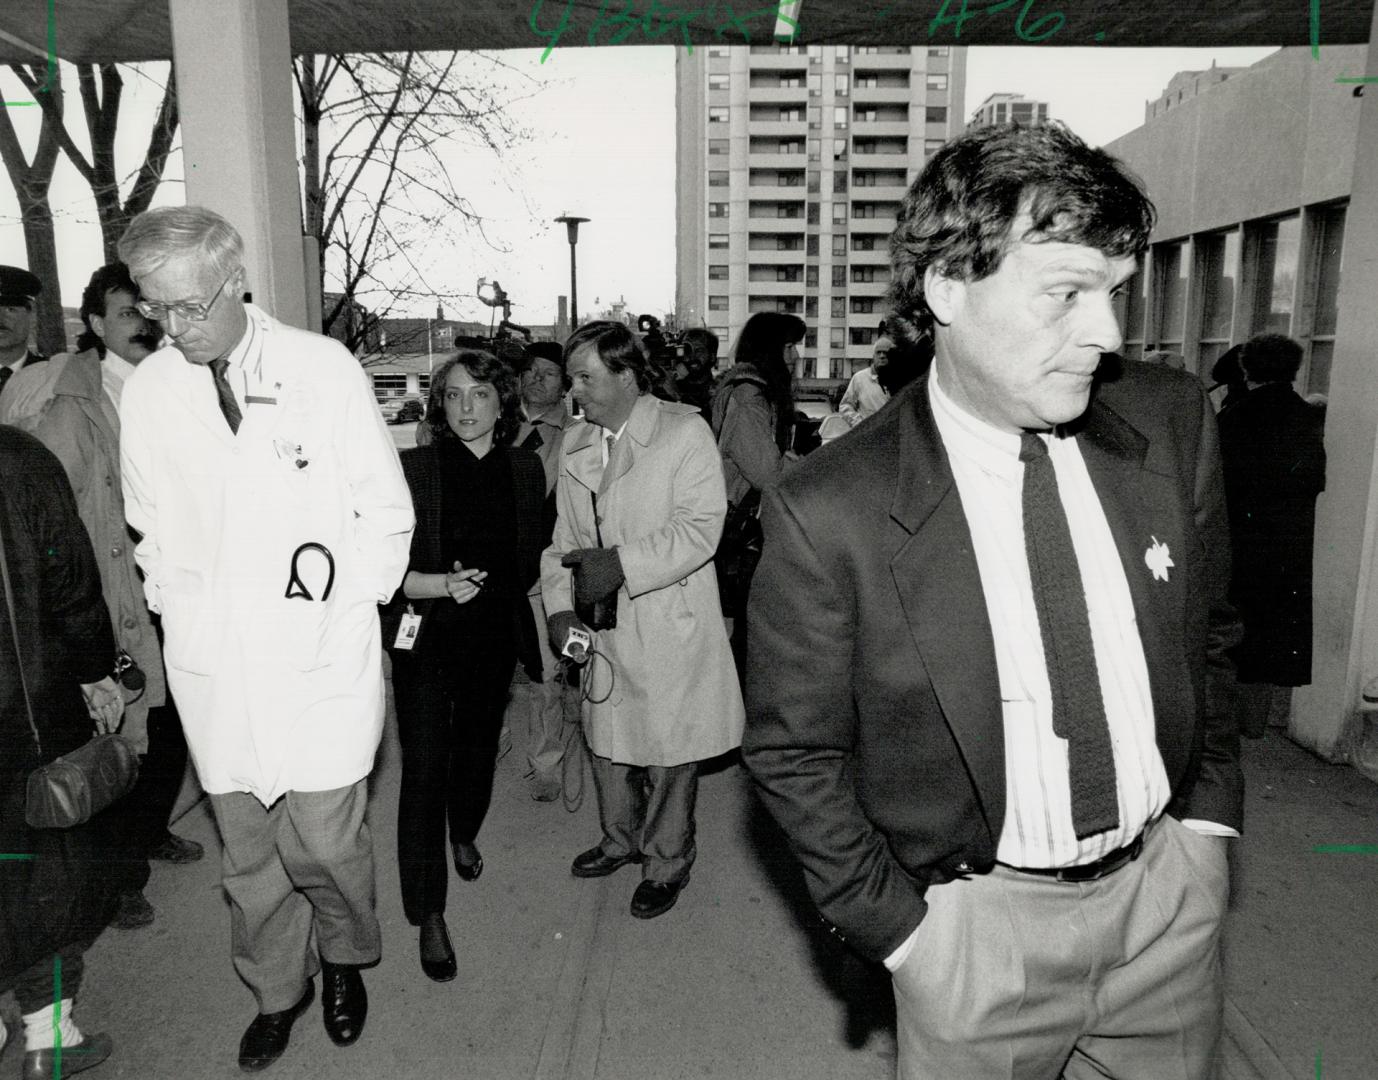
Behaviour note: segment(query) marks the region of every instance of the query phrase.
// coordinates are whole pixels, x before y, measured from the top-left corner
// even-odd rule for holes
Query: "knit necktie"
[[[1056,474],[1046,445],[1038,435],[1026,433],[1021,438],[1020,460],[1025,464],[1022,500],[1026,551],[1051,693],[1054,734],[1067,740],[1073,827],[1078,840],[1119,825],[1114,759],[1099,681],[1083,584],[1069,526],[1059,495]]]
[[[237,434],[242,418],[241,411],[227,379],[228,359],[221,358],[211,362],[210,366],[214,380],[220,409],[232,432]]]

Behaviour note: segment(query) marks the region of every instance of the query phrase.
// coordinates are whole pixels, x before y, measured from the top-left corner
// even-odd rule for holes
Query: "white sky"
[[[564,211],[592,219],[581,228],[578,249],[580,309],[586,315],[622,295],[633,313],[663,313],[674,300],[674,47],[558,48],[542,66],[539,49],[504,52],[504,60],[533,78],[540,90],[514,106],[518,121],[532,130],[533,138],[510,155],[500,174],[466,157],[453,174],[467,180],[476,207],[489,218],[489,232],[506,251],[492,250],[476,237],[466,250],[443,249],[415,253],[428,281],[437,289],[471,292],[478,277],[498,278],[514,303],[513,320],[527,325],[551,322],[558,295],[568,293],[568,249],[564,227],[550,221]],[[1145,102],[1156,97],[1178,70],[1254,64],[1271,49],[1124,49],[1011,47],[970,49],[965,116],[991,92],[1008,90],[1050,102],[1050,113],[1093,143],[1108,142],[1142,123]],[[75,307],[88,276],[101,260],[98,231],[86,184],[64,160],[53,185],[64,303]],[[159,92],[126,72],[125,117],[118,159],[122,171],[137,166]],[[8,181],[0,178],[0,262],[27,264],[16,204]],[[158,202],[182,200],[180,154],[174,158]],[[9,110],[21,132],[36,130],[36,107]],[[453,317],[486,318],[490,312],[474,301],[445,313]],[[0,81],[6,100],[25,97],[8,73]],[[80,106],[70,86],[69,124],[81,128]],[[434,305],[418,304],[410,314],[429,315]]]

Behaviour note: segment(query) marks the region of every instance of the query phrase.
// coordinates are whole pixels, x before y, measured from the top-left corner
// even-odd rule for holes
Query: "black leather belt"
[[[1052,878],[1064,882],[1089,882],[1105,877],[1138,858],[1143,849],[1145,840],[1151,825],[1138,834],[1130,843],[1111,851],[1093,862],[1058,868],[1030,868],[1005,865],[1021,873]]]

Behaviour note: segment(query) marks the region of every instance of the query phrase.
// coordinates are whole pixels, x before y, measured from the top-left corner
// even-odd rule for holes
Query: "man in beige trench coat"
[[[603,834],[602,842],[575,858],[571,872],[578,877],[602,877],[631,862],[643,863],[643,878],[631,902],[633,916],[652,918],[670,909],[688,880],[695,854],[694,817],[698,762],[738,747],[745,715],[722,617],[712,560],[727,512],[721,465],[711,432],[694,408],[652,397],[648,362],[636,335],[619,323],[600,321],[580,326],[565,344],[566,366],[587,421],[566,431],[557,482],[558,518],[551,547],[542,556],[542,586],[552,647],[561,652],[573,627],[594,633],[583,707],[584,730],[592,756]],[[608,629],[585,628],[574,609],[610,597],[616,598],[616,626]]]

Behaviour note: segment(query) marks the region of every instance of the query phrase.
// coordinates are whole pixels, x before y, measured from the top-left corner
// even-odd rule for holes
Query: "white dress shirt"
[[[126,380],[135,371],[135,366],[112,351],[107,349],[100,368],[103,392],[118,413],[123,386]]]

